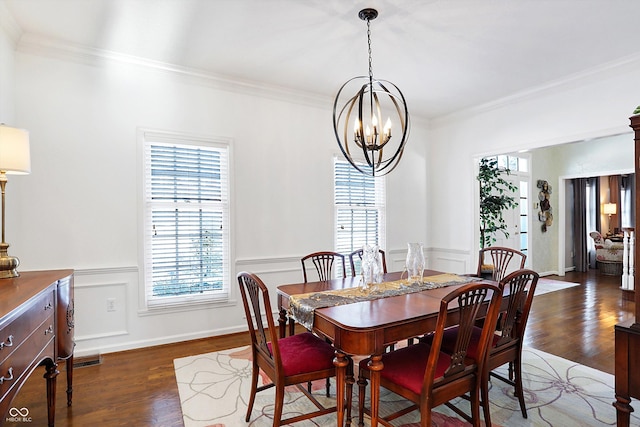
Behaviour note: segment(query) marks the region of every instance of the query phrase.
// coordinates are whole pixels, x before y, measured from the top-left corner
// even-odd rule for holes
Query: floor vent
[[[101,355],[93,355],[89,356],[76,358],[74,358],[74,368],[78,368],[97,365],[101,364],[102,360],[102,359]]]

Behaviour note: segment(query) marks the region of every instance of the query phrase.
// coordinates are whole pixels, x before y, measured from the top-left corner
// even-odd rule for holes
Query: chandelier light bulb
[[[390,138],[391,136],[391,131],[392,123],[390,117],[388,117],[384,127],[384,134],[386,138]]]

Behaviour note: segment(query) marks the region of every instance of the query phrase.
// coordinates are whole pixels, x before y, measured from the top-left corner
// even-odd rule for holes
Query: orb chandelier
[[[409,134],[409,114],[404,96],[396,85],[386,80],[376,80],[373,76],[370,21],[378,16],[377,10],[368,8],[360,11],[358,16],[367,23],[368,58],[369,62],[368,76],[354,77],[342,85],[335,98],[333,112],[334,131],[341,151],[354,168],[366,175],[381,176],[390,173],[399,163]],[[393,126],[399,126],[399,131]]]

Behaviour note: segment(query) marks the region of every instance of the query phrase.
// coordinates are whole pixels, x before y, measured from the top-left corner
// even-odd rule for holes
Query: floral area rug
[[[513,394],[513,388],[497,379],[492,379],[490,394],[492,421],[494,427],[547,426],[561,427],[614,426],[616,421],[615,408],[611,405],[614,400],[613,376],[537,350],[526,348],[523,354],[523,375],[528,418],[522,418],[518,403]],[[274,406],[274,388],[259,393],[249,422],[244,421],[250,389],[251,366],[249,346],[173,360],[185,427],[202,427],[271,426]],[[292,387],[286,392],[284,411],[287,416],[309,411],[313,406],[302,393]],[[460,427],[469,425],[444,406],[439,406],[433,416],[436,427]],[[381,413],[403,404],[398,396],[383,389],[381,399]],[[335,425],[335,413],[294,424],[302,427]],[[395,425],[406,427],[418,426],[418,414],[414,412],[396,420]],[[332,404],[331,398],[324,398],[325,383],[321,381],[313,386],[319,400]],[[630,425],[640,425],[640,418],[633,413]],[[357,425],[357,404],[354,404],[352,425]],[[458,400],[456,404],[468,412],[468,402]],[[353,400],[357,403],[357,391],[355,386]],[[500,369],[506,376],[506,366]],[[261,381],[268,381],[267,377],[261,377]]]

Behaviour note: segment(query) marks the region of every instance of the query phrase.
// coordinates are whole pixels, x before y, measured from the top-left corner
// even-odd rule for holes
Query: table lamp
[[[26,130],[15,128],[0,124],[0,187],[2,196],[1,205],[2,226],[0,248],[0,279],[11,278],[19,276],[17,269],[19,262],[18,258],[9,256],[7,252],[9,245],[5,240],[5,190],[7,182],[7,174],[30,174],[30,159],[29,136]]]
[[[617,212],[617,205],[614,203],[605,203],[603,206],[603,213],[607,215],[608,215],[609,232],[609,236],[611,233],[611,215],[615,215]]]

